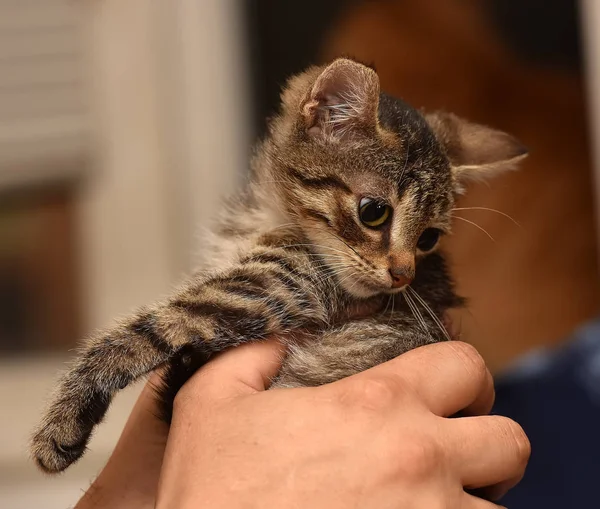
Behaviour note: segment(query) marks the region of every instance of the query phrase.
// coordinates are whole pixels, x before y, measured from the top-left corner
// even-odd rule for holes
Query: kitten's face
[[[372,70],[353,61],[340,59],[323,69],[313,69],[291,81],[283,97],[285,111],[274,123],[267,149],[272,162],[269,176],[288,214],[298,222],[323,262],[347,292],[358,298],[401,292],[414,279],[419,259],[436,249],[441,236],[449,231],[454,195],[461,190],[461,181],[470,175],[497,170],[524,155],[523,147],[504,133],[465,122],[452,115],[438,114],[426,118],[407,104],[380,93],[377,75]]]
[[[369,137],[354,140],[351,146],[343,147],[323,145],[310,148],[310,166],[302,166],[303,158],[299,158],[286,171],[294,192],[292,200],[298,219],[315,250],[343,288],[354,296],[363,298],[382,293],[390,294],[402,291],[414,279],[418,259],[435,250],[442,235],[449,231],[451,210],[453,203],[453,184],[449,161],[422,116],[405,104],[382,95],[380,103],[380,131]]]
[[[369,172],[357,173],[355,177],[334,189],[319,191],[319,207],[309,206],[298,209],[301,224],[314,249],[336,278],[341,287],[356,297],[367,297],[381,293],[392,294],[403,290],[414,279],[418,259],[435,250],[442,235],[449,231],[451,202],[450,186],[442,183],[434,184],[421,177],[399,183]]]

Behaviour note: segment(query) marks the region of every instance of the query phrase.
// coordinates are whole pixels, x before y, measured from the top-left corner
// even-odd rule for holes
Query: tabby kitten
[[[443,113],[423,115],[401,101],[380,93],[378,76],[372,69],[352,60],[339,59],[324,67],[314,67],[290,79],[282,95],[282,112],[271,122],[270,133],[255,155],[251,183],[238,201],[232,202],[206,242],[207,263],[169,299],[143,309],[110,329],[89,337],[75,365],[61,379],[53,401],[32,440],[32,453],[40,468],[48,473],[62,471],[82,455],[94,427],[101,421],[115,393],[160,365],[168,364],[164,395],[166,410],[182,383],[214,353],[248,341],[260,341],[273,336],[284,338],[291,347],[274,387],[319,385],[362,371],[418,346],[451,338],[443,324],[446,311],[463,303],[456,295],[442,256],[435,252],[440,236],[449,231],[454,200],[464,181],[510,168],[526,154],[522,146],[511,136]]]

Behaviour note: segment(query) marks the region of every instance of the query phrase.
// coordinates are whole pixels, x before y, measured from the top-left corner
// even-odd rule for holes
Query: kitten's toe
[[[46,424],[35,433],[31,441],[31,453],[37,465],[43,472],[51,474],[61,472],[81,457],[85,451],[91,432],[71,426],[60,427],[55,424]]]

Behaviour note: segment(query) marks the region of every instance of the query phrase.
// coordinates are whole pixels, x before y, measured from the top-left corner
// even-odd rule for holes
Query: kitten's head
[[[258,178],[272,190],[278,202],[292,220],[298,223],[323,260],[336,275],[342,287],[356,297],[398,292],[413,280],[418,259],[435,250],[440,236],[449,231],[455,195],[463,191],[463,183],[469,179],[483,178],[510,168],[526,155],[526,150],[512,137],[502,132],[467,122],[451,114],[442,113],[422,114],[405,103],[380,92],[378,75],[370,68],[349,59],[339,59],[327,66],[311,69],[291,79],[282,95],[282,112],[271,124],[271,133],[263,148],[264,171]]]

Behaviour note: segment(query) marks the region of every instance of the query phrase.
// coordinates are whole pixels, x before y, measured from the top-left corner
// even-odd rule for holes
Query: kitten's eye
[[[417,242],[417,248],[422,251],[425,252],[432,250],[437,244],[441,234],[440,230],[436,228],[428,228],[423,231]]]
[[[384,203],[372,200],[368,198],[362,198],[359,204],[359,216],[364,225],[374,228],[381,226],[387,221],[391,213],[391,207]]]

